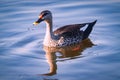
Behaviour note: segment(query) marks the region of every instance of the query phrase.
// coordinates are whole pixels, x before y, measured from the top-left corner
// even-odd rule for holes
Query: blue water
[[[93,0],[57,0],[5,0],[1,0],[0,3],[0,80],[119,80],[120,78],[120,46],[119,48],[120,42],[120,27],[119,29],[120,23],[120,1],[118,0],[99,0],[101,1]],[[50,49],[50,50],[43,47],[43,41],[45,33],[45,23],[43,22],[37,26],[33,26],[32,23],[37,20],[39,13],[44,10],[48,10],[52,11],[53,15],[54,26],[54,30],[61,26],[69,24],[74,24],[87,22],[91,22],[97,19],[98,21],[94,27],[94,28],[90,36],[89,35],[90,42],[94,44],[95,45],[91,45],[87,43],[86,42],[87,46],[83,43],[81,47],[82,49],[75,52],[70,50],[70,48],[66,49]],[[56,71],[54,74],[50,75],[45,75],[45,73],[49,73],[50,71],[50,66],[51,64],[55,67],[57,66],[54,71]],[[59,54],[61,53],[57,51],[65,51],[65,53],[63,54]]]

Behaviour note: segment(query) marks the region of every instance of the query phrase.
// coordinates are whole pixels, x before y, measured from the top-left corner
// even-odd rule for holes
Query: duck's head
[[[43,21],[49,22],[48,21],[52,20],[52,15],[50,11],[49,10],[45,10],[41,12],[37,21],[34,22],[33,25],[36,25]]]

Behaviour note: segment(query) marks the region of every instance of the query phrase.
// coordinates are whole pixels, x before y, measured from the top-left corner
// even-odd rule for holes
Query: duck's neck
[[[44,22],[46,22],[46,32],[44,41],[46,42],[47,39],[47,43],[49,39],[50,41],[54,36],[52,29],[52,20],[49,20]]]

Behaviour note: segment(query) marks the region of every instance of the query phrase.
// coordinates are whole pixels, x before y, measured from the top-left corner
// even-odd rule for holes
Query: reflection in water
[[[62,55],[58,58],[63,58],[61,59],[67,58],[71,59],[77,57],[75,56],[80,56],[82,51],[85,50],[85,49],[93,46],[93,43],[89,40],[91,39],[87,39],[85,40],[80,43],[76,45],[69,46],[69,47],[55,48],[45,47],[44,45],[44,49],[46,53],[46,57],[48,61],[49,67],[50,65],[50,69],[49,73],[43,74],[41,75],[45,75],[50,76],[56,74],[57,68],[57,63],[56,65],[57,60],[56,60],[58,56],[57,57],[56,52],[58,52]]]

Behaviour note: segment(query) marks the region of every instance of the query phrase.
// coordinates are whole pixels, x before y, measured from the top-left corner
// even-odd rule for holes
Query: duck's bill
[[[44,20],[39,18],[38,20],[33,23],[33,25],[37,25]]]

